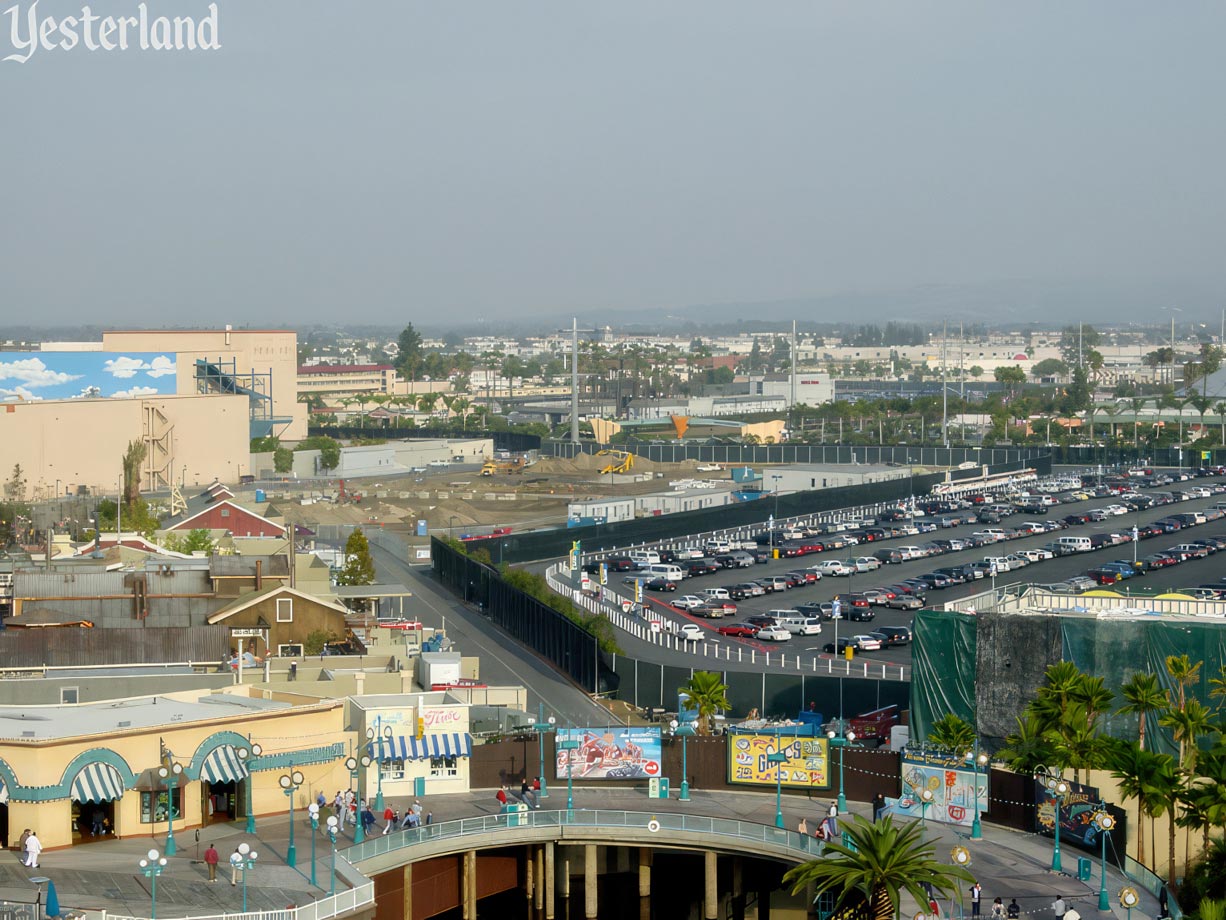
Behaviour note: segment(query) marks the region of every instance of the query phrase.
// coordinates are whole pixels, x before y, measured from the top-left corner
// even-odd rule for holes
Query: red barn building
[[[227,499],[212,504],[193,515],[172,525],[169,529],[175,531],[188,531],[199,529],[228,531],[234,537],[286,537],[285,528]]]

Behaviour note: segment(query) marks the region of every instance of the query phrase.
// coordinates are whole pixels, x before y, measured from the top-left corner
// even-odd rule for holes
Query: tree
[[[996,757],[1007,764],[1014,772],[1030,775],[1035,773],[1038,768],[1051,762],[1053,755],[1051,740],[1042,720],[1029,709],[1016,719],[1017,731],[1006,737],[1006,747],[996,753]]]
[[[19,463],[14,465],[9,481],[5,482],[4,491],[6,501],[13,502],[19,502],[24,500],[26,485],[25,473]]]
[[[376,573],[368,542],[361,528],[355,528],[346,541],[345,550],[345,563],[337,579],[338,585],[369,585],[374,583]]]
[[[926,905],[929,900],[926,884],[952,898],[958,891],[960,883],[973,883],[974,878],[967,869],[942,862],[935,858],[935,844],[925,841],[919,821],[898,824],[888,815],[875,824],[858,815],[842,826],[849,845],[836,841],[827,843],[822,858],[790,869],[783,878],[795,895],[813,883],[819,893],[830,893],[835,897],[834,914],[867,903],[873,920],[892,920],[900,911],[902,891],[906,891],[920,904]]]
[[[423,361],[423,338],[415,329],[410,322],[398,336],[398,352],[397,369],[402,376],[411,381],[415,381],[420,373]]]
[[[1022,367],[1010,366],[997,367],[994,371],[994,379],[998,382],[1007,385],[1010,393],[1014,392],[1017,386],[1025,383],[1026,373]]]
[[[295,451],[308,450],[316,450],[320,451],[319,464],[321,470],[331,470],[336,468],[340,461],[340,443],[334,439],[327,436],[314,436],[303,440],[296,445]]]
[[[275,473],[288,473],[292,471],[293,467],[293,451],[286,447],[278,446],[274,452],[273,460]]]
[[[1116,713],[1137,715],[1138,721],[1138,746],[1145,751],[1147,720],[1148,714],[1165,709],[1169,704],[1169,693],[1160,685],[1157,675],[1150,672],[1137,672],[1121,685],[1120,692],[1126,703],[1118,709]]]
[[[982,376],[984,372],[984,367],[977,365],[972,365],[969,371],[970,377],[977,379]]]
[[[716,713],[731,708],[726,695],[728,686],[721,681],[719,675],[714,672],[700,671],[694,673],[689,682],[679,688],[679,692],[685,694],[689,699],[691,705],[698,713],[697,733],[703,735],[710,733],[711,720]]]
[[[1174,761],[1169,755],[1143,750],[1136,744],[1117,742],[1110,761],[1111,775],[1119,781],[1120,792],[1125,801],[1136,798],[1138,806],[1137,839],[1138,843],[1137,862],[1146,865],[1144,829],[1144,817],[1157,817],[1161,812],[1160,793],[1175,777]]]
[[[976,742],[976,737],[974,727],[964,719],[953,713],[948,713],[933,723],[932,730],[927,737],[930,744],[955,752],[958,756],[971,750]]]
[[[1030,372],[1035,379],[1046,377],[1062,377],[1068,375],[1069,367],[1065,362],[1059,359],[1054,358],[1050,358],[1038,362],[1033,365]]]
[[[215,544],[210,537],[208,529],[200,529],[194,529],[183,535],[173,532],[167,534],[162,542],[166,549],[188,555],[199,553],[203,555],[211,554]]]
[[[141,467],[147,455],[147,448],[143,441],[130,441],[122,459],[122,466],[124,481],[123,499],[125,508],[134,504],[140,498],[141,484]]]

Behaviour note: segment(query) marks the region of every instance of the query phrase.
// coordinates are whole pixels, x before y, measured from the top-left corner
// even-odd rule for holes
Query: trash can
[[[855,651],[855,646],[848,644],[844,650],[844,656],[847,661],[851,661],[854,659]]]
[[[503,812],[507,817],[507,827],[514,827],[520,826],[526,823],[526,815],[528,808],[526,804],[522,803],[508,803],[503,806]]]
[[[1084,881],[1090,881],[1092,877],[1092,872],[1091,859],[1084,857],[1079,857],[1077,875],[1079,880]]]

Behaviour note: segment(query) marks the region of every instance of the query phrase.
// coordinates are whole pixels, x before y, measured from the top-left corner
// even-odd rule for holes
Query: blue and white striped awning
[[[236,749],[231,745],[226,744],[214,749],[206,758],[201,768],[200,777],[202,781],[210,783],[224,783],[241,781],[250,774],[244,759],[240,758]]]
[[[121,798],[124,792],[123,781],[117,769],[109,764],[97,762],[85,766],[78,772],[71,785],[71,800],[82,803],[112,801]]]
[[[370,756],[378,760],[409,760],[446,757],[471,757],[472,743],[471,735],[466,733],[427,734],[420,739],[403,736],[398,736],[369,744]]]

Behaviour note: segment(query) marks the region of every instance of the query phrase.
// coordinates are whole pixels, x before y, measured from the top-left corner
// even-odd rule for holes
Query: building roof
[[[197,506],[198,510],[193,511],[192,505],[189,501],[187,515],[177,519],[168,519],[162,522],[165,529],[181,529],[186,525],[210,512],[215,508],[228,507],[243,515],[255,518],[266,523],[272,527],[284,530],[283,526],[231,500],[227,499],[222,501],[212,501],[205,503],[203,507]],[[234,533],[231,527],[229,532]]]
[[[299,366],[298,375],[327,374],[336,374],[359,373],[377,371],[389,371],[394,369],[392,365],[385,364],[377,365],[321,365]]]
[[[289,576],[289,566],[287,554],[265,556],[215,555],[210,558],[210,574],[212,578],[237,577],[255,577],[257,563],[261,563],[261,573],[263,577],[281,578]]]
[[[206,694],[190,701],[161,696],[137,698],[108,702],[67,706],[29,706],[0,708],[0,738],[23,740],[50,740],[136,729],[161,727],[171,723],[215,722],[219,719],[292,708],[290,703],[225,694]]]
[[[211,625],[220,623],[230,617],[274,596],[285,596],[294,597],[343,614],[348,613],[348,609],[343,606],[297,590],[286,585],[275,585],[261,590],[248,593],[210,615],[207,622]]]

